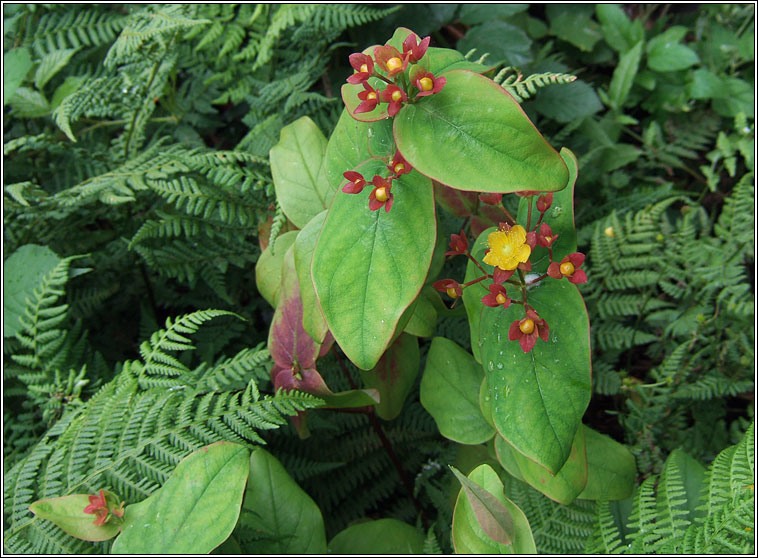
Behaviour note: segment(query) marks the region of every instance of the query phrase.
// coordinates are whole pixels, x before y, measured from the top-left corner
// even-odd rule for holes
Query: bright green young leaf
[[[694,71],[691,76],[691,80],[688,84],[688,95],[695,99],[706,99],[718,97],[723,94],[725,85],[721,78],[710,71],[702,68]]]
[[[434,301],[435,297],[438,299],[437,293],[431,287],[427,286],[422,289],[418,297],[416,305],[410,319],[404,329],[405,332],[418,337],[430,337],[433,335],[438,316]]]
[[[401,413],[407,397],[414,384],[419,371],[420,361],[420,356],[417,337],[407,334],[401,334],[384,353],[377,364],[372,370],[359,372],[365,386],[378,390],[380,397],[376,410],[377,415],[385,420],[391,420],[395,418]]]
[[[531,51],[531,40],[525,31],[513,24],[500,20],[495,20],[490,18],[483,22],[470,28],[456,46],[460,52],[466,53],[472,49],[477,49],[476,58],[488,52],[489,56],[485,60],[488,64],[495,65],[500,64],[514,66],[522,66],[531,62],[533,58]]]
[[[25,47],[17,47],[3,54],[3,106],[7,103],[21,84],[32,66],[32,61],[30,51]]]
[[[555,85],[541,89],[538,93],[532,105],[535,110],[544,115],[561,123],[566,123],[577,120],[601,111],[603,106],[594,88],[583,80],[576,80],[570,83]]]
[[[318,344],[322,343],[326,335],[328,328],[317,301],[316,295],[311,276],[311,267],[313,252],[326,216],[327,212],[323,211],[318,215],[310,220],[306,226],[300,231],[295,240],[294,251],[295,266],[300,286],[300,293],[303,305],[303,328]]]
[[[656,71],[663,72],[667,72],[680,70],[688,68],[699,62],[699,58],[695,52],[686,46],[679,44],[679,41],[687,34],[687,28],[682,26],[673,26],[649,41],[647,45],[647,61],[648,67]]]
[[[21,323],[18,319],[24,312],[27,297],[31,296],[44,275],[53,269],[61,260],[49,247],[36,245],[25,245],[14,252],[5,262],[3,268],[3,337],[12,337],[21,330]]]
[[[37,517],[50,521],[67,533],[77,538],[89,541],[103,541],[111,539],[118,534],[120,527],[118,523],[110,521],[100,526],[94,524],[97,515],[90,513],[84,513],[84,509],[90,505],[89,494],[74,494],[66,496],[45,499],[34,502],[29,508]],[[104,491],[107,500],[115,502],[116,496],[108,491]]]
[[[380,102],[371,111],[359,113],[354,112],[362,102],[358,94],[367,90],[363,84],[356,84],[344,83],[341,88],[341,96],[346,109],[351,117],[357,121],[362,122],[375,122],[389,118],[388,109],[389,104]],[[377,77],[371,77],[366,81],[377,93],[386,87],[386,83]],[[365,49],[364,53],[373,55],[373,46],[369,49]]]
[[[353,170],[360,164],[374,156],[381,157],[392,157],[396,151],[392,131],[392,120],[384,120],[372,123],[360,122],[351,117],[347,110],[343,110],[342,114],[329,140],[326,153],[326,174],[332,189],[339,195],[339,188],[345,183],[344,172]],[[372,176],[366,179],[371,180]]]
[[[614,4],[599,4],[595,6],[595,11],[597,18],[601,23],[600,27],[606,42],[609,46],[620,53],[624,53],[628,51],[639,42],[644,40],[644,29],[640,20],[631,21],[624,12],[620,5]]]
[[[618,110],[622,108],[632,86],[639,67],[639,63],[641,59],[643,44],[641,40],[625,53],[621,54],[618,64],[614,71],[612,79],[609,88],[609,97],[612,108]]]
[[[584,488],[588,478],[588,466],[585,442],[584,428],[580,425],[575,436],[569,457],[562,467],[555,475],[551,475],[545,468],[530,460],[514,450],[512,456],[518,467],[524,481],[553,500],[562,504],[567,505],[574,501]]]
[[[546,15],[550,23],[550,29],[551,33],[575,46],[586,53],[592,51],[595,45],[603,36],[600,30],[600,26],[592,19],[594,8],[592,4],[547,4],[546,9]]]
[[[355,523],[340,532],[329,542],[328,549],[329,554],[349,554],[356,555],[379,554],[389,555],[398,554],[422,554],[424,542],[424,535],[412,526],[396,519],[386,518]]]
[[[433,417],[441,434],[447,438],[462,444],[477,444],[485,442],[493,436],[494,430],[487,422],[480,411],[479,394],[483,376],[481,367],[470,354],[454,342],[444,337],[434,337],[430,346],[420,388],[420,399],[423,406]]]
[[[417,173],[410,173],[392,181],[393,204],[390,213],[384,210],[370,211],[368,205],[368,192],[357,194],[338,193],[328,214],[313,255],[312,274],[318,298],[329,328],[346,355],[361,369],[368,370],[374,367],[391,341],[403,313],[416,298],[426,278],[436,240],[435,209],[431,181]],[[384,162],[371,160],[356,168],[369,180],[376,174],[386,175]]]
[[[543,221],[549,225],[554,235],[559,235],[552,245],[554,261],[560,261],[564,256],[577,251],[576,230],[574,220],[574,193],[576,181],[578,174],[578,165],[575,155],[568,148],[562,148],[561,155],[569,168],[570,176],[566,188],[554,193],[552,205],[545,214]],[[531,226],[533,227],[539,218],[539,212],[536,207],[538,196],[533,196],[529,198],[522,198],[519,203],[518,222],[526,228],[529,204],[532,203],[532,217]],[[549,250],[536,245],[531,255],[532,269],[535,273],[545,273],[549,264]]]
[[[433,179],[457,189],[507,193],[522,190],[554,191],[564,187],[568,178],[568,171],[562,159],[540,134],[514,99],[500,86],[488,78],[466,70],[453,70],[445,74],[447,82],[441,91],[414,104],[404,105],[394,120],[394,136],[401,153],[414,168]]]
[[[482,364],[488,379],[493,402],[492,414],[497,430],[516,450],[545,467],[552,473],[557,472],[569,457],[574,438],[590,399],[591,381],[588,316],[583,300],[576,286],[567,281],[546,278],[528,291],[528,302],[549,325],[549,341],[539,339],[530,353],[524,353],[518,342],[508,340],[508,331],[511,323],[524,318],[523,306],[513,304],[508,308],[485,308],[482,313],[480,328]]]
[[[270,245],[261,255],[256,264],[255,270],[256,286],[259,292],[263,297],[271,306],[276,307],[278,302],[278,298],[281,285],[282,263],[284,257],[290,246],[294,243],[299,231],[289,231],[277,237],[274,243],[274,254],[272,255]]]
[[[608,436],[599,433],[584,425],[587,451],[588,471],[587,484],[579,496],[580,499],[595,500],[623,500],[632,495],[637,471],[634,457],[628,449]]]
[[[24,86],[17,88],[14,94],[9,98],[8,103],[13,109],[15,115],[24,118],[36,118],[48,115],[52,110],[45,96],[41,92]]]
[[[170,477],[159,490],[143,501],[126,507],[122,532],[112,546],[112,554],[207,554],[227,539],[237,523],[249,470],[248,461],[248,451],[244,446],[228,442],[217,442],[196,451],[180,461]]]
[[[497,474],[489,465],[483,464],[471,471],[466,480],[496,501],[511,519],[512,544],[503,544],[492,539],[482,527],[463,487],[459,492],[455,505],[453,516],[452,537],[456,554],[536,554],[536,549],[528,520],[524,514],[512,501],[505,497],[502,483]],[[456,474],[460,480],[462,475]]]
[[[335,192],[326,177],[324,161],[327,145],[327,140],[318,127],[309,117],[305,116],[281,129],[280,141],[270,151],[271,171],[277,199],[286,216],[299,228],[303,228],[309,221],[324,209],[328,209]]]
[[[739,112],[743,112],[748,118],[754,118],[755,108],[755,94],[753,84],[738,78],[729,77],[725,79],[725,87],[720,95],[712,103],[714,110],[723,116],[730,117],[736,116]]]
[[[239,521],[245,528],[263,533],[262,537],[245,545],[245,554],[277,554],[281,555],[326,554],[326,538],[323,520],[320,510],[313,500],[301,489],[277,459],[265,450],[259,448],[254,450],[249,460],[249,478],[245,492]]]

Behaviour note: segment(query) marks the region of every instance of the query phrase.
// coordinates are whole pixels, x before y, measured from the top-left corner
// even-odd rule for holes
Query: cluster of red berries
[[[409,174],[412,168],[397,150],[392,160],[388,163],[387,167],[391,174],[386,178],[375,175],[372,181],[367,182],[361,173],[354,171],[348,171],[342,174],[349,181],[341,190],[346,193],[353,194],[360,193],[367,184],[373,185],[374,187],[369,196],[369,207],[372,212],[384,206],[386,212],[389,212],[393,204],[394,196],[391,192],[392,184],[392,180],[404,174]]]
[[[361,102],[354,111],[354,114],[370,112],[380,103],[388,103],[387,111],[389,116],[395,116],[405,102],[416,98],[431,95],[440,92],[446,83],[445,77],[437,77],[420,66],[415,66],[409,74],[410,82],[418,91],[407,87],[402,87],[398,85],[406,85],[404,73],[409,64],[416,64],[426,53],[430,40],[429,36],[418,42],[417,35],[411,34],[403,41],[403,50],[401,54],[395,47],[388,45],[374,47],[374,57],[361,53],[350,54],[349,61],[356,72],[347,78],[348,83],[363,85],[364,91],[357,93]],[[372,77],[377,77],[388,84],[384,90],[375,89],[367,80]],[[387,76],[377,73],[375,66],[379,67]]]
[[[512,261],[512,269],[504,269],[496,263],[492,274],[488,273],[472,255],[464,231],[451,235],[450,249],[445,256],[465,255],[482,271],[483,275],[462,285],[453,279],[443,279],[434,283],[434,289],[446,293],[457,302],[464,288],[491,278],[492,282],[488,287],[489,293],[482,298],[482,303],[487,306],[508,308],[513,302],[523,305],[525,314],[524,318],[512,321],[508,333],[509,340],[518,342],[524,352],[530,352],[539,338],[546,342],[549,337],[549,326],[527,302],[527,287],[549,277],[556,279],[565,278],[572,283],[578,284],[587,282],[586,273],[580,268],[586,257],[577,251],[568,255],[559,262],[553,261],[553,245],[558,237],[546,223],[542,222],[545,214],[552,204],[553,193],[540,195],[535,206],[541,214],[533,230],[527,232],[519,225],[512,226],[502,222],[497,233],[492,233],[488,239],[490,247],[485,253],[485,263],[489,263],[486,257],[495,244],[506,254],[494,257],[491,261]],[[527,282],[520,273],[519,280],[511,279],[516,271],[531,271],[531,262],[527,258],[537,245],[549,250],[550,263],[545,274]],[[521,291],[522,300],[513,300],[508,294],[505,284],[510,284]],[[501,194],[489,194],[486,203],[496,204],[500,203]],[[512,253],[525,252],[524,260],[513,260]],[[534,195],[538,192],[524,192],[520,195]],[[531,211],[526,223],[530,229]]]

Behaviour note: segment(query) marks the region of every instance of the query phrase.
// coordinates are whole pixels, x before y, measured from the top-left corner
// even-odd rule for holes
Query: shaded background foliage
[[[636,457],[640,482],[663,471],[665,458],[678,447],[705,464],[744,434],[754,413],[754,7],[750,5],[434,5],[8,5],[4,6],[4,273],[7,280],[16,265],[53,273],[33,291],[22,291],[12,318],[24,313],[24,297],[31,296],[37,312],[21,329],[4,328],[4,467],[31,481],[41,460],[39,440],[52,440],[85,409],[96,393],[141,358],[140,345],[170,317],[209,307],[241,315],[216,317],[193,336],[196,351],[179,350],[176,359],[197,378],[219,378],[213,386],[235,393],[255,381],[261,392],[270,392],[267,355],[255,351],[266,338],[273,311],[256,291],[253,269],[261,250],[277,235],[292,228],[277,205],[267,156],[283,126],[309,115],[328,137],[343,109],[338,89],[350,72],[347,54],[385,40],[401,25],[476,60],[486,53],[498,81],[519,97],[525,111],[553,145],[568,145],[579,157],[576,224],[589,281],[582,287],[592,322],[593,398],[584,422],[628,445]],[[330,538],[355,518],[392,516],[434,531],[427,550],[450,550],[451,505],[455,492],[446,463],[477,464],[479,448],[461,447],[440,437],[430,416],[420,407],[416,386],[399,418],[381,425],[403,467],[401,475],[367,416],[311,411],[311,438],[302,443],[288,425],[262,435],[295,479],[320,504]],[[540,551],[577,552],[595,522],[592,507],[579,502],[563,509],[552,530],[567,536],[536,539]],[[515,483],[508,492],[526,510],[535,533],[553,502]],[[440,317],[435,330],[469,349],[470,340],[464,315]],[[345,373],[359,382],[357,371],[331,357],[320,371],[333,387],[349,389]],[[176,457],[156,455],[147,477],[158,486]],[[439,211],[440,228],[448,236],[467,223],[447,211]],[[577,75],[553,85],[526,77],[550,73]],[[463,262],[450,260],[439,276],[463,276]],[[16,486],[6,481],[6,502]],[[422,340],[422,368],[429,343]]]

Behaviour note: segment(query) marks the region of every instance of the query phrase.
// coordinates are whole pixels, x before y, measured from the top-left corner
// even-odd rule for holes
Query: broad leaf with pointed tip
[[[588,478],[586,486],[578,497],[582,499],[593,500],[622,500],[630,497],[633,493],[637,471],[635,459],[631,452],[623,445],[606,435],[600,433],[584,425],[588,465]]]
[[[361,371],[361,378],[367,387],[376,389],[380,395],[379,403],[376,407],[376,414],[384,420],[391,420],[395,418],[401,413],[406,399],[415,382],[420,367],[420,356],[417,337],[402,333],[393,343],[382,356],[376,366],[371,371]]]
[[[383,207],[376,211],[369,211],[367,191],[357,194],[338,193],[329,211],[313,255],[312,276],[318,299],[330,330],[346,355],[361,369],[368,370],[374,367],[390,343],[402,314],[416,298],[424,283],[431,261],[436,239],[435,209],[431,181],[416,172],[393,179],[391,192],[394,196],[394,203],[389,213]],[[356,169],[370,179],[377,174],[387,174],[383,162],[370,159]]]
[[[501,87],[490,79],[469,70],[452,70],[444,74],[447,83],[439,93],[420,99],[417,103],[404,105],[394,119],[394,136],[398,148],[408,162],[421,173],[448,186],[461,190],[506,193],[524,190],[554,191],[565,187],[569,174],[565,163],[534,126],[516,101]]]
[[[285,254],[298,235],[298,231],[289,231],[277,237],[273,243],[273,250],[270,244],[263,252],[256,263],[255,272],[256,286],[259,292],[263,297],[271,306],[276,307],[278,303],[279,292],[281,288],[282,266],[282,262]]]
[[[498,431],[516,450],[555,474],[568,459],[576,432],[589,402],[591,391],[591,379],[589,321],[583,299],[576,286],[565,280],[546,278],[528,291],[528,302],[549,325],[549,338],[547,342],[538,339],[532,350],[525,354],[519,343],[508,339],[508,331],[511,323],[524,317],[523,306],[514,304],[507,308],[485,308],[482,312],[479,332],[481,340],[481,359],[491,392],[493,420]]]
[[[326,211],[322,211],[307,224],[298,234],[294,246],[294,252],[295,266],[298,278],[303,307],[303,314],[302,323],[305,330],[316,343],[322,343],[328,331],[328,327],[318,304],[311,276],[311,264],[314,249],[327,213]]]
[[[66,496],[39,500],[30,505],[30,509],[37,517],[50,521],[67,533],[77,538],[89,541],[106,541],[117,535],[120,529],[120,524],[110,521],[102,525],[95,525],[96,514],[84,513],[84,509],[90,505],[89,494],[73,494]],[[107,500],[115,502],[117,496],[107,491],[103,491]]]
[[[324,209],[328,208],[335,193],[335,188],[331,187],[325,173],[324,158],[327,146],[327,140],[316,124],[309,117],[305,116],[282,128],[279,142],[270,151],[271,171],[277,199],[286,216],[299,228],[303,227],[315,216]]]
[[[355,523],[336,534],[328,545],[328,554],[348,554],[355,555],[378,554],[390,555],[401,554],[421,554],[423,550],[424,540],[423,534],[412,526],[396,519],[385,518],[374,520],[368,520]]]
[[[244,446],[228,442],[218,442],[199,449],[182,460],[162,487],[145,500],[126,507],[122,531],[110,550],[116,554],[207,554],[227,539],[237,523],[249,470],[248,463],[249,452]]]

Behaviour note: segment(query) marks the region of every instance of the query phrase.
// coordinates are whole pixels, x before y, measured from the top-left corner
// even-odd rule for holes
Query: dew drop
[[[491,360],[488,364],[488,369],[490,372],[494,371],[494,362],[492,361]]]
[[[504,368],[504,364],[502,362],[498,362],[496,366],[498,370],[502,370]]]

